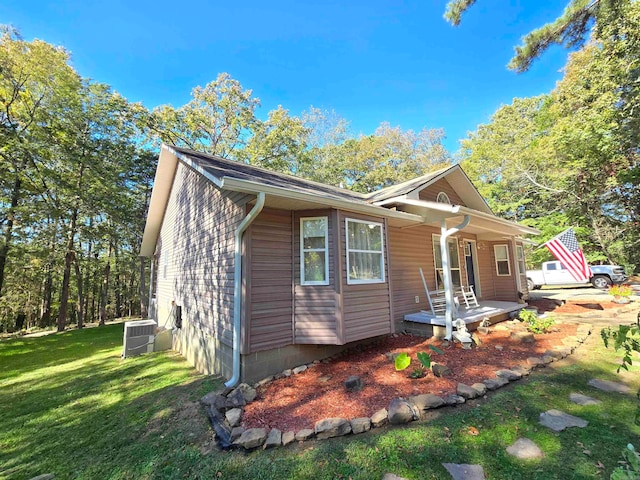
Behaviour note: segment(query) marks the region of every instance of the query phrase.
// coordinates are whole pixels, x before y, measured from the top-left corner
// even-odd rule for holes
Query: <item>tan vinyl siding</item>
[[[442,192],[446,193],[450,200],[452,204],[457,205],[464,205],[461,199],[455,190],[451,186],[447,180],[444,178],[437,181],[432,185],[419,192],[419,197],[421,200],[436,201],[438,193]]]
[[[246,233],[246,247],[249,253],[247,260],[246,293],[247,291],[245,332],[248,349],[246,353],[282,347],[293,343],[292,324],[292,287],[291,283],[292,267],[292,235],[291,212],[282,210],[264,209],[253,222]]]
[[[171,316],[172,302],[182,307],[182,317],[184,328],[195,338],[212,338],[231,346],[232,339],[234,256],[234,237],[235,229],[245,216],[245,204],[253,197],[243,194],[222,192],[202,176],[179,162],[156,248],[158,256],[157,288],[158,318],[160,325],[171,326],[173,320]],[[189,345],[189,352],[182,352],[194,364],[202,362],[202,357],[209,355]]]
[[[345,238],[346,240],[345,223],[346,218],[370,221],[383,224],[383,237],[387,228],[382,219],[353,214],[348,212],[339,212],[338,220],[340,244],[342,295],[342,305],[343,319],[342,338],[343,344],[380,335],[388,334],[392,332],[390,291],[388,251],[385,246],[384,255],[385,281],[381,283],[348,285],[345,259],[346,251]],[[387,238],[383,238],[386,246]]]
[[[489,242],[489,253],[491,257],[491,269],[493,276],[493,282],[495,290],[494,300],[505,301],[517,301],[516,269],[514,253],[509,241],[505,240],[506,241]],[[509,257],[510,275],[505,275],[497,276],[494,245],[506,245]]]
[[[338,328],[340,317],[339,285],[336,281],[335,272],[338,261],[336,239],[336,230],[337,214],[335,210],[315,210],[295,212],[293,223],[293,245],[294,312],[295,344],[340,344],[338,333]],[[301,285],[300,223],[300,219],[310,217],[328,217],[328,255],[329,285]]]

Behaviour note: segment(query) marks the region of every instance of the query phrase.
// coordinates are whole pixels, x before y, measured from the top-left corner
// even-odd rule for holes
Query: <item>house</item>
[[[526,290],[523,237],[538,231],[495,216],[461,168],[457,165],[369,194],[362,194],[163,144],[161,151],[140,254],[153,259],[150,286],[150,315],[162,326],[173,329],[173,344],[200,372],[222,374],[231,386],[239,381],[253,381],[288,368],[329,356],[357,343],[395,332],[444,325],[446,337],[451,335],[451,322],[456,316],[453,294],[458,285],[473,286],[482,307],[488,309],[482,316],[503,315],[522,308]],[[446,313],[443,317],[426,313],[430,304],[418,269],[422,268],[428,290],[445,292]]]

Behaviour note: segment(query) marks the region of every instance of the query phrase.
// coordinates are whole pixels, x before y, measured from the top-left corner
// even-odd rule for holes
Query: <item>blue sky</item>
[[[179,106],[187,102],[192,88],[215,79],[220,72],[227,72],[262,101],[259,117],[266,118],[268,111],[281,105],[296,116],[311,106],[333,110],[350,122],[352,133],[371,134],[382,121],[405,129],[444,128],[447,138],[444,145],[454,153],[458,148],[459,140],[485,122],[500,105],[510,103],[513,98],[549,92],[561,75],[567,52],[555,47],[536,62],[527,74],[515,74],[505,68],[523,34],[559,16],[568,0],[482,0],[468,11],[460,27],[453,27],[442,18],[447,0],[400,0],[230,1],[111,0],[102,2],[91,0],[3,0],[0,4],[0,23],[14,25],[28,41],[36,37],[70,50],[74,66],[81,75],[110,85],[131,101],[144,103],[149,108],[168,103]]]

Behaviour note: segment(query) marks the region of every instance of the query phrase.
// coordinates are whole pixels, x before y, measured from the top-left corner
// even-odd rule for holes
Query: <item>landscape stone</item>
[[[244,431],[240,437],[234,442],[239,445],[248,450],[259,447],[263,445],[267,437],[267,433],[265,428],[251,428]]]
[[[453,373],[451,369],[447,366],[443,364],[435,363],[431,365],[431,367],[433,374],[437,377],[445,377],[450,375]]]
[[[561,352],[558,350],[546,350],[543,355],[543,359],[545,355],[546,356],[550,356],[557,360],[564,358],[562,352]]]
[[[519,373],[523,376],[527,376],[529,375],[531,371],[531,367],[527,365],[518,365],[516,366],[511,368],[512,371]]]
[[[401,398],[394,398],[390,403],[388,409],[388,419],[391,424],[403,424],[418,419],[420,416],[416,408],[406,400]]]
[[[466,400],[465,398],[459,395],[454,394],[450,394],[444,397],[445,404],[450,406],[453,405],[463,404],[467,401]]]
[[[496,331],[508,331],[509,329],[509,328],[501,323],[496,325],[495,324],[494,329]]]
[[[440,397],[436,395],[432,394],[422,394],[418,395],[409,397],[409,402],[415,406],[419,412],[425,411],[431,409],[437,408],[445,404],[445,401]]]
[[[587,421],[578,417],[570,415],[556,409],[552,409],[545,412],[541,413],[539,419],[539,423],[557,432],[559,432],[567,428],[574,427],[584,428],[588,425]]]
[[[55,475],[52,473],[45,473],[32,478],[29,480],[51,480],[55,479]]]
[[[506,451],[511,455],[516,457],[520,459],[534,459],[543,457],[544,455],[541,449],[531,440],[527,438],[518,438],[515,443],[508,447],[507,447]]]
[[[596,399],[579,393],[570,393],[570,399],[572,402],[582,406],[595,405],[602,403],[601,400]]]
[[[282,445],[282,433],[278,428],[273,428],[269,433],[264,444],[263,448],[266,449],[278,447]]]
[[[332,377],[333,376],[329,374],[318,378],[318,381],[324,383],[328,382]]]
[[[596,379],[592,379],[588,381],[588,385],[607,392],[614,392],[621,393],[625,394],[630,392],[631,390],[629,386],[621,382],[614,382],[606,380]]]
[[[528,357],[526,361],[527,361],[528,364],[534,367],[536,367],[544,365],[541,358],[535,357]]]
[[[231,409],[241,407],[247,405],[242,391],[238,389],[234,389],[226,398],[225,407]]]
[[[479,336],[476,332],[475,332],[471,334],[471,337],[473,342],[476,346],[480,346],[482,345],[482,341]]]
[[[230,435],[230,439],[231,443],[235,443],[235,442],[242,434],[245,430],[243,427],[240,426],[232,428]]]
[[[555,361],[556,360],[553,356],[547,355],[543,355],[541,359],[544,364],[547,365]]]
[[[556,346],[553,350],[559,352],[562,356],[563,359],[572,353],[572,349],[569,347]]]
[[[314,435],[314,431],[310,429],[302,429],[295,434],[295,440],[298,441],[305,441],[313,437]]]
[[[371,429],[371,419],[367,417],[361,417],[355,418],[350,421],[351,425],[351,429],[353,434],[358,434],[363,433]]]
[[[392,363],[395,362],[396,357],[397,357],[401,354],[398,352],[389,352],[385,353],[386,358],[392,362]]]
[[[578,339],[574,336],[567,336],[560,341],[565,345],[570,347],[574,347],[579,343]]]
[[[483,380],[484,385],[485,385],[488,390],[495,390],[502,387],[503,386],[508,384],[509,382],[506,378],[500,377],[495,377],[497,378]]]
[[[478,382],[471,385],[471,387],[477,391],[479,395],[480,396],[485,395],[487,391],[487,388],[485,384],[483,383]]]
[[[257,395],[257,393],[255,389],[249,385],[245,383],[240,383],[242,384],[238,385],[237,389],[241,391],[244,397],[246,403],[249,403],[254,401]]]
[[[301,365],[297,367],[295,367],[292,371],[292,373],[296,375],[301,373],[307,370],[309,368],[305,365]]]
[[[535,343],[535,338],[533,334],[534,333],[526,332],[513,332],[512,331],[511,336],[515,341],[522,343]]]
[[[371,423],[373,427],[379,427],[386,424],[388,421],[388,411],[384,408],[383,408],[374,413],[371,418]]]
[[[478,391],[470,386],[467,385],[462,383],[458,383],[457,388],[457,394],[465,398],[466,399],[472,399],[477,397],[480,395]]]
[[[291,431],[287,431],[282,434],[282,445],[284,446],[288,445],[294,441],[295,439],[295,432]]]
[[[494,348],[499,351],[503,351],[504,347],[501,345],[495,345],[495,347]]]
[[[394,474],[390,473],[386,473],[383,477],[382,480],[407,480],[403,477],[400,477]]]
[[[272,376],[268,376],[259,381],[255,384],[256,388],[259,387],[263,386],[273,381],[274,377]]]
[[[463,464],[443,463],[444,468],[448,471],[451,476],[453,480],[486,480],[486,478],[482,466],[479,465]]]
[[[232,408],[225,413],[225,417],[230,427],[234,427],[238,426],[241,420],[242,413],[242,409],[240,408]]]
[[[293,373],[291,369],[285,369],[282,373],[284,377],[290,377]]]
[[[364,386],[363,380],[359,376],[353,375],[345,379],[344,385],[347,392],[357,392],[362,390]]]
[[[216,397],[218,397],[219,393],[215,391],[212,391],[203,396],[200,400],[201,403],[206,406],[215,406]]]
[[[495,373],[497,377],[505,378],[506,380],[510,381],[514,381],[522,378],[522,374],[518,372],[512,370],[506,369],[501,369],[495,372]]]
[[[317,439],[325,439],[339,436],[343,436],[351,433],[351,425],[349,421],[343,418],[326,418],[315,423],[314,429]]]

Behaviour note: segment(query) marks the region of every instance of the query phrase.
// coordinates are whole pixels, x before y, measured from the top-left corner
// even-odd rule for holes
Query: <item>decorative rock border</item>
[[[256,399],[256,389],[276,379],[298,374],[322,362],[317,361],[284,371],[280,374],[268,377],[256,383],[253,387],[244,383],[235,388],[207,394],[201,400],[214,429],[218,443],[223,449],[239,447],[249,450],[261,447],[264,449],[285,446],[295,441],[303,442],[314,438],[320,440],[340,436],[361,434],[373,428],[378,428],[390,423],[397,425],[419,420],[430,410],[446,406],[455,406],[464,403],[468,400],[483,396],[490,390],[495,390],[528,375],[535,368],[541,368],[571,354],[593,332],[590,324],[580,324],[575,336],[563,338],[563,346],[557,346],[552,350],[547,350],[542,357],[531,357],[527,359],[527,365],[518,365],[508,369],[496,370],[494,378],[488,378],[471,386],[459,383],[455,394],[450,394],[443,398],[429,393],[412,396],[405,398],[400,397],[392,399],[388,407],[375,412],[372,416],[351,419],[341,418],[332,418],[322,419],[316,422],[313,429],[303,429],[297,432],[290,431],[282,432],[275,428],[268,431],[263,428],[253,428],[245,429],[239,426],[241,419],[242,407]],[[343,356],[346,352],[338,355]]]

